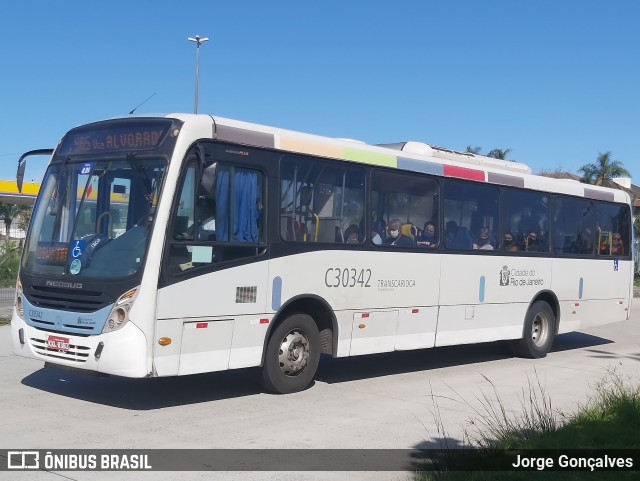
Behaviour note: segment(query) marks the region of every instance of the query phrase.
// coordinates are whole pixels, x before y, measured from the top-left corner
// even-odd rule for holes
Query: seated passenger
[[[540,246],[538,237],[537,233],[532,231],[524,237],[524,250],[530,252],[540,252]]]
[[[399,246],[413,246],[414,244],[411,238],[402,234],[400,229],[401,227],[401,223],[399,219],[392,219],[388,225],[388,236],[386,240],[386,245]]]
[[[600,255],[612,255],[621,256],[625,255],[625,251],[623,243],[622,244],[621,234],[617,232],[613,232],[611,239],[611,248],[607,243],[603,243],[600,248]]]
[[[416,240],[416,244],[420,246],[427,247],[436,247],[438,243],[437,239],[435,235],[435,226],[433,222],[428,221],[424,224],[424,228],[420,237]]]
[[[510,252],[518,251],[518,248],[514,239],[514,238],[513,234],[509,233],[505,233],[504,236],[504,250]]]
[[[490,237],[489,228],[485,227],[480,228],[477,241],[473,245],[473,249],[484,250],[493,250],[494,248],[490,242]]]
[[[345,231],[345,243],[352,244],[360,244],[360,240],[359,229],[355,224],[351,224]]]

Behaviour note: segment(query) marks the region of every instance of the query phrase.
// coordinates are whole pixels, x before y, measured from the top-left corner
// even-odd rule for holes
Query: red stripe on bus
[[[444,176],[456,177],[465,179],[485,181],[485,172],[483,171],[461,167],[448,165],[444,165]]]

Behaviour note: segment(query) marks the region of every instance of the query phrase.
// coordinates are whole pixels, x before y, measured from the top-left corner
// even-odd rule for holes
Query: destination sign
[[[59,151],[60,155],[71,155],[116,152],[136,150],[146,150],[158,147],[171,124],[165,121],[158,122],[114,123],[91,128],[84,127],[80,129],[71,131],[65,138]]]

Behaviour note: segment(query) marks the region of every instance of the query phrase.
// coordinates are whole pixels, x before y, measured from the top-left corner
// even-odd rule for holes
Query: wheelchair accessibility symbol
[[[75,242],[74,240],[73,246],[71,252],[71,257],[75,259],[80,257],[81,256],[84,249],[84,241],[80,240],[76,240]]]

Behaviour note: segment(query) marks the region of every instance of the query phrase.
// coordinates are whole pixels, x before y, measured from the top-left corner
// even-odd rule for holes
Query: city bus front
[[[99,122],[71,130],[62,140],[54,152],[41,185],[22,255],[12,322],[12,344],[16,354],[59,365],[131,377],[143,377],[152,373],[148,340],[155,310],[155,297],[140,295],[161,189],[181,124],[178,120],[137,118]]]

